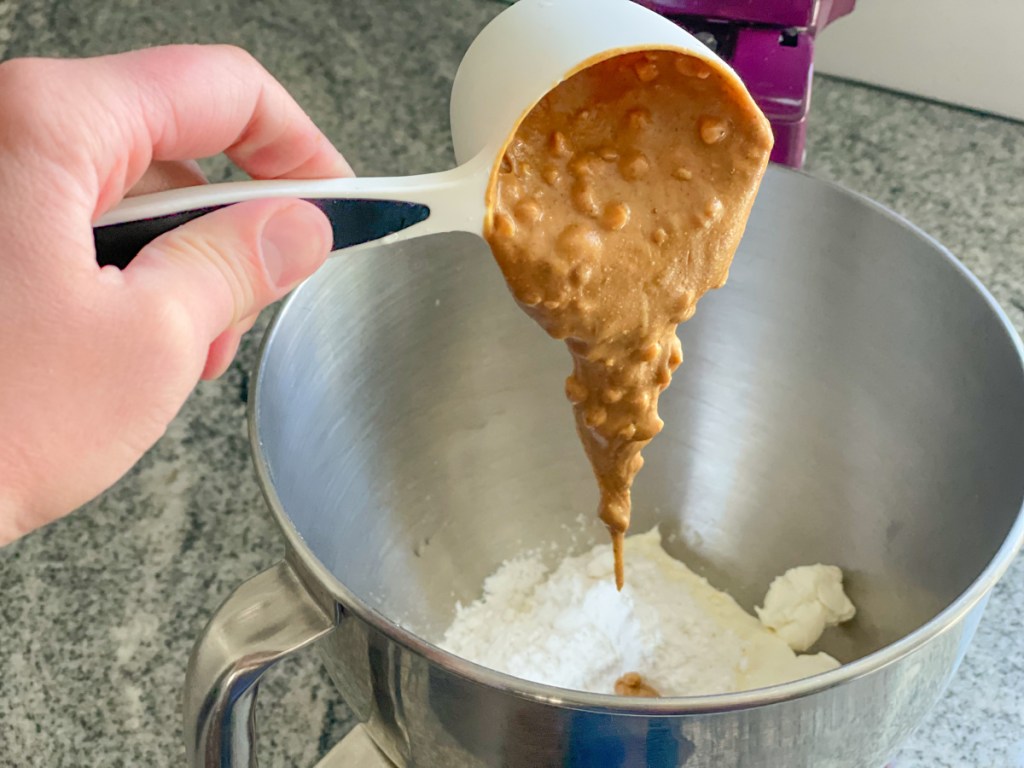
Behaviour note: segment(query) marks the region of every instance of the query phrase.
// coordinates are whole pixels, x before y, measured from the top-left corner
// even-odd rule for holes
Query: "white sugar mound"
[[[796,654],[786,640],[664,551],[657,529],[627,538],[625,546],[628,576],[622,593],[615,591],[611,545],[601,545],[580,556],[566,558],[549,574],[538,555],[507,562],[485,581],[483,597],[469,606],[460,606],[440,645],[449,651],[480,664],[531,681],[582,691],[612,693],[616,679],[628,672],[637,672],[663,696],[692,696],[747,690],[797,679],[838,667],[838,662],[826,654]],[[798,631],[792,622],[802,611],[788,610],[786,636],[798,638],[805,649],[810,631]],[[822,629],[820,611],[804,611]],[[835,573],[829,570],[831,588],[835,587]],[[844,619],[853,615],[844,609]]]

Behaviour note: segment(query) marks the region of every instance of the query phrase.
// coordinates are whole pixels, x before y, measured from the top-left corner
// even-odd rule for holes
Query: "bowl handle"
[[[256,768],[255,735],[255,709],[257,685],[264,672],[281,659],[326,635],[337,625],[334,607],[326,608],[312,596],[288,561],[282,561],[242,583],[216,611],[194,646],[187,670],[184,705],[184,729],[189,766],[193,768]]]

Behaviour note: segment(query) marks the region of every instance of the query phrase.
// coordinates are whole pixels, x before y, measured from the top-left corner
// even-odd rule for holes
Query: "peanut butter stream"
[[[580,436],[600,488],[599,516],[612,534],[618,588],[623,584],[622,542],[630,520],[632,481],[643,463],[641,449],[664,427],[657,410],[658,399],[683,357],[675,326],[691,317],[702,294],[724,284],[773,145],[770,125],[751,100],[731,79],[697,58],[668,50],[622,54],[587,67],[560,84],[530,111],[512,137],[489,188],[486,238],[517,302],[553,337],[567,341],[574,367],[565,384]]]
[[[614,685],[614,691],[616,695],[629,697],[646,698],[659,698],[660,694],[655,688],[647,683],[639,673],[633,672],[629,672],[624,674],[617,679]]]

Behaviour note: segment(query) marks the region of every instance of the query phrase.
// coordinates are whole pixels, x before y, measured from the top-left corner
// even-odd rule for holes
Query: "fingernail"
[[[322,262],[330,246],[330,227],[322,213],[310,204],[296,203],[274,214],[265,224],[262,235],[262,255],[268,275],[275,285],[282,288],[290,287],[309,276]]]

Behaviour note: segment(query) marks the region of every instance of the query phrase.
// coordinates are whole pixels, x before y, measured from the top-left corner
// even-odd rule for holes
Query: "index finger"
[[[230,46],[168,46],[112,56],[100,60],[116,76],[125,71],[134,87],[135,106],[144,117],[155,160],[188,160],[223,152],[254,178],[301,178],[352,175],[352,169],[285,89],[260,63],[244,50]]]
[[[35,128],[51,128],[50,146],[74,153],[76,161],[91,166],[89,175],[97,183],[95,216],[118,202],[154,161],[190,160],[223,153],[255,179],[351,177],[351,167],[278,81],[248,53],[232,46],[174,45],[82,60],[36,60],[22,68],[41,70],[24,82],[25,98],[37,104]]]

